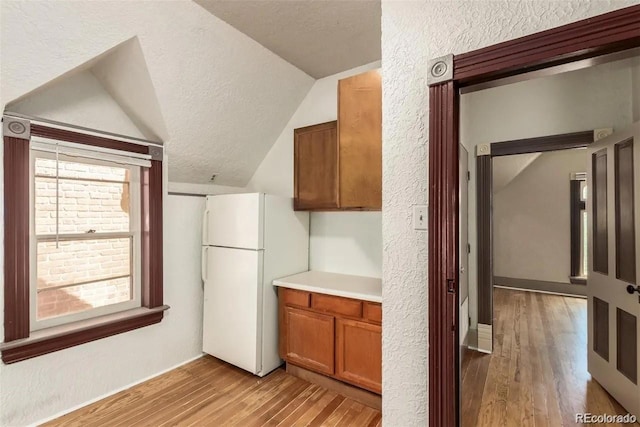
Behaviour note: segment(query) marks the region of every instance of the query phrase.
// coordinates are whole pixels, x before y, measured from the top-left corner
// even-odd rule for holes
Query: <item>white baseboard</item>
[[[493,340],[492,325],[478,323],[478,341],[477,350],[484,353],[492,353],[493,347]]]
[[[78,405],[55,414],[51,416],[29,425],[29,427],[40,425],[50,421],[82,408],[86,406],[113,395],[147,381],[194,361],[206,355],[203,353],[166,369],[144,378],[114,390]]]

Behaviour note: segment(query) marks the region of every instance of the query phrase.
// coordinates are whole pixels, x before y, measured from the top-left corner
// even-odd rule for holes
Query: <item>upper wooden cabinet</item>
[[[294,134],[294,209],[299,210],[330,210],[339,208],[338,179],[338,155],[337,132],[337,121],[295,129]]]
[[[382,106],[381,75],[375,70],[338,81],[338,122],[339,168],[340,207],[344,209],[357,208],[376,210],[380,210],[382,205]]]
[[[381,75],[375,70],[338,81],[338,121],[300,128],[294,131],[294,206],[296,210],[380,210],[382,205],[382,153],[381,130],[382,113],[381,108]]]

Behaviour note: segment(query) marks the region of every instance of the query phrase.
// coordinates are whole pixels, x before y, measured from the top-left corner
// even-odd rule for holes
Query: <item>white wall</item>
[[[142,134],[98,80],[88,69],[66,77],[11,106],[10,111],[100,130],[103,130],[135,137],[144,138]]]
[[[199,227],[205,199],[197,197],[169,196],[165,199],[164,240],[165,244],[164,257],[165,268],[164,300],[171,308],[161,323],[140,329],[9,365],[0,364],[0,426],[17,426],[29,424],[77,406],[201,355],[202,327],[202,283],[200,277],[201,236]],[[20,104],[19,109],[26,114],[46,113],[48,117],[61,121],[136,136],[141,134],[91,73],[83,72],[61,81],[57,84]],[[0,307],[4,307],[3,286],[0,286]],[[3,249],[0,249],[0,270],[4,259]],[[0,206],[0,224],[4,224],[2,217],[4,209]],[[0,186],[0,205],[3,199]],[[0,157],[3,148],[0,142]]]
[[[428,424],[428,336],[427,271],[428,257],[440,254],[427,254],[427,235],[412,230],[411,205],[427,203],[427,171],[429,101],[426,80],[428,59],[452,53],[457,54],[564,24],[635,3],[637,1],[540,1],[514,2],[506,0],[489,2],[469,1],[410,1],[382,0],[383,141],[383,318],[383,425],[388,426],[423,426]]]
[[[612,127],[620,130],[632,123],[631,74],[629,66],[619,63],[610,63],[594,67],[461,95],[460,114],[460,139],[471,155],[469,168],[472,178],[469,187],[469,240],[472,249],[469,266],[470,292],[470,312],[472,328],[477,327],[477,274],[476,173],[475,147],[479,144]]]
[[[382,237],[381,212],[321,212],[310,214],[310,268],[325,271],[366,276],[381,277]],[[279,137],[255,173],[247,186],[247,191],[260,191],[289,197],[293,197],[293,141],[295,128],[331,121],[337,119],[337,83],[339,79],[380,67],[380,61],[317,80],[307,95],[289,121]]]
[[[495,194],[493,202],[494,240],[494,276],[564,283],[569,283],[571,255],[570,222],[570,174],[574,172],[587,172],[587,157],[586,150],[578,149],[544,153],[534,161],[508,185]],[[494,170],[511,161],[510,156],[494,158]]]

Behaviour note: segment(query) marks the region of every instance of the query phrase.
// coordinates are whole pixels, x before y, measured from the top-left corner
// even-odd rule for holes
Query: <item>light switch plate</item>
[[[427,230],[428,212],[426,205],[413,205],[413,221],[415,230]]]

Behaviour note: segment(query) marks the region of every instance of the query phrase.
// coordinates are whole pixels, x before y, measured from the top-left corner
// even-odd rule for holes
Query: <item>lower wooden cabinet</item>
[[[286,342],[284,359],[297,365],[322,373],[330,375],[334,374],[334,342],[334,317],[301,309],[285,306],[285,314]]]
[[[336,319],[336,357],[335,376],[345,381],[377,393],[381,393],[381,326],[349,319]]]
[[[279,292],[280,328],[280,355],[286,362],[348,383],[375,393],[381,394],[381,308],[380,304],[327,295],[280,288]]]

